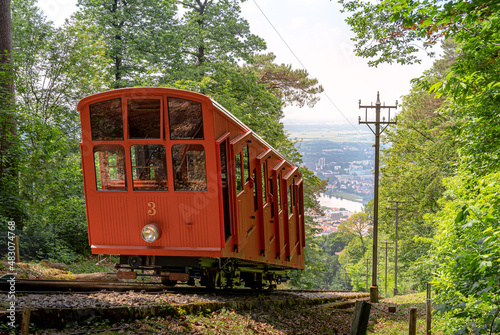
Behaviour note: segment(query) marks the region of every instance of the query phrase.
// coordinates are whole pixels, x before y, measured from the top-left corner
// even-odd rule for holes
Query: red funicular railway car
[[[192,284],[197,277],[201,280],[201,285],[214,288],[234,287],[244,282],[246,286],[258,288],[286,280],[286,269],[304,269],[304,240],[303,185],[300,171],[224,108],[206,96],[193,92],[163,88],[125,88],[91,95],[81,100],[77,108],[81,113],[82,136],[81,146],[89,236],[89,243],[94,254],[120,254],[118,277],[135,278],[137,269],[153,270],[168,286],[182,280]]]

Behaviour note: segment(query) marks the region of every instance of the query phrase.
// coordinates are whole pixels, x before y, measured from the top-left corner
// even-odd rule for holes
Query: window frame
[[[236,183],[235,187],[236,193],[238,196],[244,189],[244,179],[242,163],[243,159],[242,158],[242,152],[237,152],[239,153],[236,153],[234,158],[235,174],[235,179]]]
[[[126,155],[126,150],[122,144],[95,144],[92,149],[93,166],[94,174],[94,182],[95,188],[97,192],[102,192],[100,191],[109,192],[117,191],[120,192],[127,192],[128,190],[127,178],[128,178],[127,170]],[[109,152],[112,150],[95,150],[101,147],[105,148],[108,147],[115,147],[122,152],[123,156],[121,157],[122,161],[121,167],[123,170],[123,178],[117,180],[123,183],[123,187],[119,188],[111,189],[107,189],[103,188],[102,172],[101,161],[101,156],[96,162],[96,154],[101,153]],[[117,154],[116,161],[117,159],[116,166],[112,167],[117,169],[117,174],[120,175],[119,168],[120,170],[119,162],[119,158]],[[108,166],[108,186],[109,184],[110,177],[109,168],[109,163]],[[109,162],[109,158],[105,159]],[[95,164],[99,161],[99,165]],[[101,187],[97,186],[101,183]]]
[[[111,98],[95,102],[88,105],[88,113],[90,129],[90,137],[92,142],[111,141],[122,141],[126,139],[125,115],[123,110],[124,98],[120,96],[119,97]],[[106,102],[112,101],[115,100],[119,100],[120,116],[121,114],[120,121],[122,121],[116,124],[120,124],[121,137],[113,138],[106,138],[94,139],[94,130],[96,129],[93,124],[92,111],[92,107],[99,104],[103,104]]]
[[[166,134],[165,136],[168,140],[173,141],[204,141],[206,137],[205,130],[205,124],[203,103],[197,100],[187,99],[182,97],[170,96],[165,96],[166,104],[164,111],[167,116],[168,129],[168,137]],[[202,138],[172,138],[172,121],[169,103],[170,99],[175,99],[188,101],[194,103],[199,104],[200,108],[201,118],[201,122]]]
[[[131,142],[140,141],[157,141],[165,139],[165,116],[164,118],[165,110],[165,104],[164,100],[169,97],[151,95],[129,95],[122,97],[122,110],[124,125],[124,138],[128,141],[133,141]],[[128,106],[130,100],[143,100],[146,99],[154,99],[160,101],[160,138],[130,138],[130,132],[129,113]]]
[[[145,191],[149,191],[158,192],[158,191],[167,192],[169,189],[169,179],[168,168],[167,149],[164,144],[144,144],[136,143],[130,145],[130,163],[129,165],[131,169],[130,174],[131,172],[132,184],[132,190],[141,192]],[[163,188],[139,188],[138,184],[136,188],[136,182],[142,179],[134,179],[134,170],[141,167],[139,166],[134,166],[133,157],[133,151],[132,151],[135,146],[143,146],[141,147],[149,146],[153,146],[162,147],[163,149],[164,157],[163,155],[164,161],[160,163],[164,163],[163,169],[162,169],[165,175],[163,181],[165,184]],[[151,167],[147,166],[143,166],[142,169],[149,169],[149,175],[151,172]],[[147,160],[152,159],[159,159],[156,157],[151,157]],[[146,181],[151,181],[151,179],[143,179]],[[137,157],[136,162],[137,164]]]
[[[170,146],[171,150],[171,166],[173,175],[172,176],[173,187],[174,186],[173,190],[177,192],[208,192],[208,182],[207,161],[207,157],[206,152],[205,145],[201,143],[187,143],[175,142]],[[177,183],[178,177],[177,179],[176,163],[178,159],[174,157],[174,146],[184,146],[189,147],[191,146],[196,147],[200,147],[204,150],[195,150],[203,153],[204,163],[204,181],[205,189],[179,189]],[[187,171],[185,175],[189,175]],[[188,157],[185,154],[184,157]],[[181,160],[182,165],[183,160]]]

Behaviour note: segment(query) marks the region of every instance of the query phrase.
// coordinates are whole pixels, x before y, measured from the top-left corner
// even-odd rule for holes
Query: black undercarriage
[[[154,272],[151,275],[160,277],[163,284],[169,286],[175,285],[179,282],[184,282],[189,285],[195,285],[198,281],[200,286],[204,286],[210,289],[228,289],[243,286],[255,289],[271,288],[275,288],[276,285],[289,279],[286,274],[286,268],[263,263],[249,261],[233,258],[186,257],[159,256],[121,255],[119,264],[116,265],[118,272],[118,277],[126,279],[135,279],[137,275],[137,270],[148,270]]]

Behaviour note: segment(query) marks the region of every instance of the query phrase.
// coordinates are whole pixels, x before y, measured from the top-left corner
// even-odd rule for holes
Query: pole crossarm
[[[375,136],[380,136],[384,132],[388,125],[393,124],[397,124],[397,117],[394,118],[394,121],[391,121],[391,112],[390,114],[391,109],[395,109],[399,106],[397,100],[394,106],[386,106],[381,104],[379,97],[379,92],[377,92],[377,101],[375,105],[361,105],[361,100],[359,100],[359,109],[365,108],[365,118],[363,122],[360,115],[357,123],[362,124],[366,124],[370,129]],[[376,109],[376,121],[368,120],[368,109]],[[380,113],[381,109],[388,109],[388,121],[386,121],[384,116],[380,121]],[[375,130],[369,125],[375,125],[376,129]],[[382,128],[379,127],[382,126]]]
[[[374,198],[373,221],[373,250],[372,255],[373,259],[372,266],[372,285],[370,288],[370,302],[374,303],[378,302],[377,270],[378,244],[378,191],[379,169],[380,136],[389,124],[396,124],[397,118],[391,121],[390,110],[397,108],[398,102],[393,106],[382,106],[380,99],[379,92],[377,92],[377,100],[375,106],[372,105],[368,106],[361,105],[361,99],[359,102],[359,108],[365,108],[365,120],[361,122],[361,116],[359,116],[359,124],[367,124],[368,126],[375,136],[375,157],[374,180]],[[372,109],[375,108],[375,121],[371,120],[368,120],[368,109]],[[380,114],[382,109],[388,109],[388,118],[386,122],[385,117],[381,118]],[[371,125],[375,126],[374,130]]]

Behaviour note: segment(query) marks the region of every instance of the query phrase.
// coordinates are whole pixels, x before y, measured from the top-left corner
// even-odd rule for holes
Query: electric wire
[[[302,67],[305,70],[309,73],[310,73],[302,62],[282,36],[277,29],[273,24],[265,13],[255,0],[253,0],[254,3],[262,14],[285,45]],[[368,141],[365,136],[365,135],[361,133],[359,129],[353,125],[340,109],[333,101],[325,91],[322,91],[323,94],[327,99],[344,118],[358,133],[360,135],[366,140]]]

